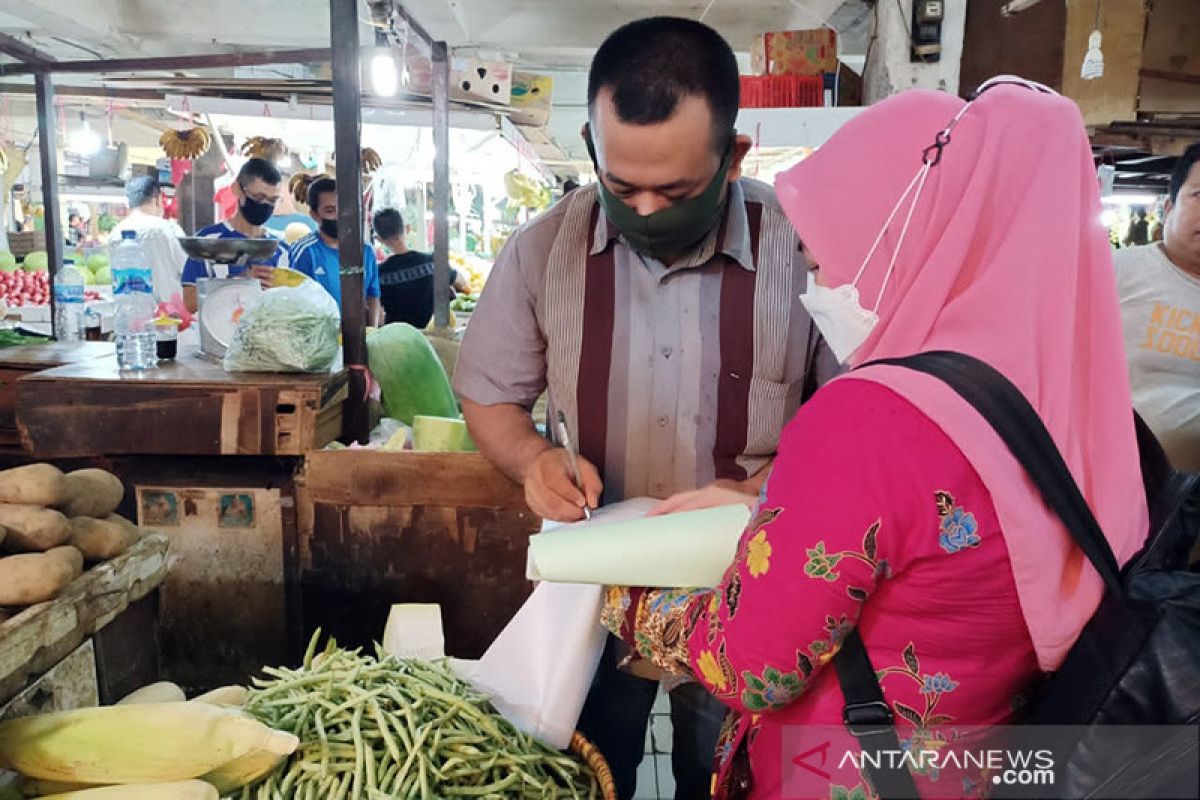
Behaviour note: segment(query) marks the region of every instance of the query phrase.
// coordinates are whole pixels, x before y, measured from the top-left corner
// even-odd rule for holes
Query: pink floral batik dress
[[[1034,649],[1021,612],[1005,542],[988,492],[959,450],[936,425],[903,398],[879,384],[848,377],[825,386],[784,430],[777,461],[756,512],[742,537],[737,557],[717,590],[610,589],[604,614],[606,626],[636,648],[638,654],[672,673],[693,675],[733,709],[715,759],[714,797],[772,799],[798,796],[784,782],[784,760],[800,726],[842,726],[843,699],[836,673],[829,665],[847,631],[857,625],[895,717],[902,747],[938,748],[947,728],[1005,723],[1038,672]],[[981,796],[986,773],[965,768],[916,770],[913,774],[922,795]],[[855,770],[856,785],[831,784],[815,797],[870,797],[870,788]],[[749,759],[750,787],[732,779],[731,768],[743,747]]]

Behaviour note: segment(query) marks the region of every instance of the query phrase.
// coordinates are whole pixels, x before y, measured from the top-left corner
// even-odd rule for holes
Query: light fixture
[[[373,92],[379,97],[391,97],[397,93],[399,86],[399,67],[385,32],[376,30],[376,45],[371,58],[370,73]]]
[[[71,147],[78,154],[88,156],[95,154],[101,149],[102,143],[100,135],[90,127],[84,112],[80,112],[81,127],[71,136]]]

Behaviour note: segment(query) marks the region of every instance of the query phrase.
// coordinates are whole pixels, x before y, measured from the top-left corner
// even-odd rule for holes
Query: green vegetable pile
[[[494,713],[487,700],[439,663],[393,659],[377,646],[375,658],[340,649],[331,640],[320,655],[315,654],[319,634],[312,639],[301,669],[266,669],[267,679],[256,679],[245,709],[248,713],[276,729],[290,732],[301,738],[298,750],[265,778],[240,790],[242,800],[274,800],[278,798],[320,798],[324,800],[406,798],[599,798],[600,790],[590,770],[572,757],[539,744]]]
[[[450,310],[463,313],[470,313],[474,311],[480,297],[480,294],[459,294],[450,302]]]
[[[267,290],[243,315],[228,347],[224,361],[225,370],[232,372],[327,372],[333,365],[339,348],[340,314],[337,304],[327,292],[313,281],[307,281],[299,287],[281,287]]]
[[[25,335],[10,329],[0,329],[0,348],[47,343],[50,339],[43,337]]]

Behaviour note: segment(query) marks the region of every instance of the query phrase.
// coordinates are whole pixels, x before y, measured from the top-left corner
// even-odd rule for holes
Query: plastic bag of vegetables
[[[267,291],[244,313],[226,352],[223,365],[229,372],[327,372],[332,366],[339,350],[340,313],[336,301],[315,281],[306,281],[299,286],[274,288]]]

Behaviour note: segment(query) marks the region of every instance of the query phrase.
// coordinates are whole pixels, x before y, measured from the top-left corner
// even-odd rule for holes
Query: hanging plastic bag
[[[225,355],[224,368],[231,372],[297,372],[322,373],[331,370],[339,350],[340,312],[336,302],[322,286],[310,280],[296,287],[279,287],[264,292],[242,317]]]

